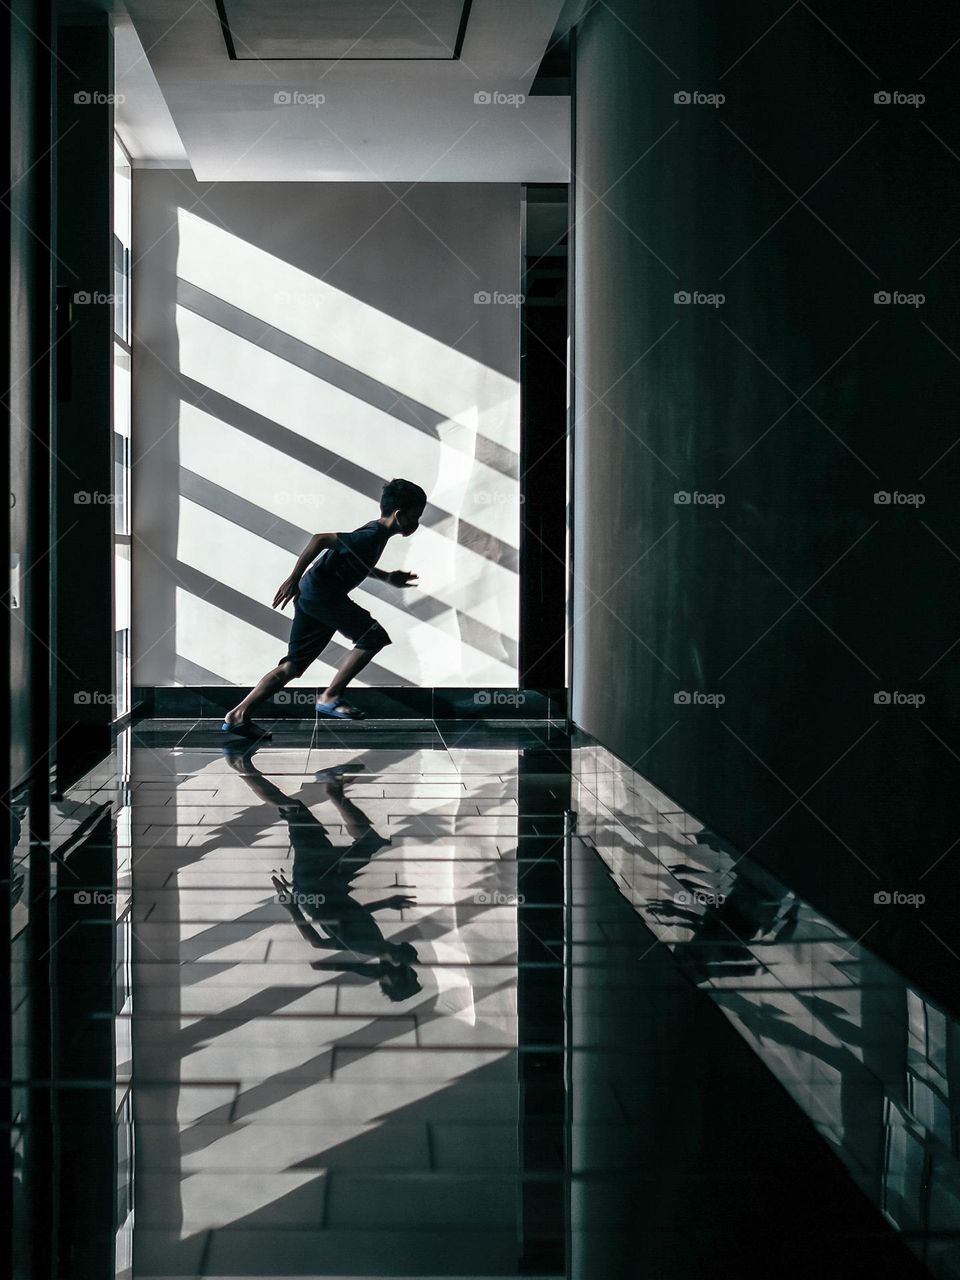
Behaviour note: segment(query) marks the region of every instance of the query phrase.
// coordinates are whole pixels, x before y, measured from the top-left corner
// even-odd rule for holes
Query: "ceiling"
[[[118,39],[118,125],[137,163],[190,165],[199,181],[566,181],[569,143],[568,98],[530,94],[531,86],[566,6],[563,0],[242,0],[126,0],[131,30],[117,14],[118,35],[126,29],[127,51],[123,56]]]

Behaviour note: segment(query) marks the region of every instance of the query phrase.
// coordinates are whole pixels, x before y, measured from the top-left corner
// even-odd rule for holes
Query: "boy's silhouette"
[[[418,575],[402,569],[384,573],[375,567],[389,539],[398,534],[407,538],[416,531],[427,501],[424,490],[410,481],[394,478],[383,487],[379,517],[349,533],[317,533],[311,538],[289,577],[279,587],[272,606],[281,609],[291,600],[295,607],[287,654],[226,717],[221,730],[225,733],[255,741],[272,735],[249,718],[256,707],[303,672],[325,649],[335,632],[341,632],[355,644],[316,703],[317,714],[336,719],[357,719],[361,714],[341,698],[346,686],[391,639],[382,626],[348,595],[369,575],[399,588],[414,585]]]

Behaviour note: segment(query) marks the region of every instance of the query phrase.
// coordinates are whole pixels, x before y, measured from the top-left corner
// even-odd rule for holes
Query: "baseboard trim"
[[[527,689],[448,687],[431,688],[398,686],[350,690],[350,700],[370,719],[441,720],[557,721],[567,719],[567,693],[565,689]],[[220,686],[136,686],[132,692],[139,718],[210,718],[221,716],[250,692],[250,687]],[[313,704],[321,689],[298,686],[280,691],[257,712],[260,718],[301,720],[313,715]]]

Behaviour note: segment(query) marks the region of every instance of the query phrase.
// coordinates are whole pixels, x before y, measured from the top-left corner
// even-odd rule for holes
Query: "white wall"
[[[143,685],[252,683],[284,653],[290,617],[273,612],[268,604],[311,532],[352,529],[376,515],[382,481],[401,474],[426,488],[430,504],[418,534],[390,542],[381,567],[410,567],[420,574],[420,589],[402,593],[372,582],[355,593],[395,640],[366,672],[368,684],[516,685],[519,412],[517,307],[506,301],[478,302],[475,296],[519,293],[520,188],[509,184],[437,184],[391,190],[381,184],[196,184],[182,172],[136,171],[134,183],[134,523],[133,680]],[[331,669],[318,661],[301,682],[316,685]]]

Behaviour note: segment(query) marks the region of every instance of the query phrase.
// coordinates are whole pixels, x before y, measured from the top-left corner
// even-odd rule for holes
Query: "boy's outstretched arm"
[[[279,587],[273,601],[273,608],[282,608],[299,594],[299,582],[305,571],[321,551],[334,545],[337,535],[333,533],[319,533],[312,536],[306,547],[299,557],[291,574]]]
[[[370,571],[368,576],[397,587],[403,587],[416,585],[418,574],[405,570],[383,571],[375,568]]]

